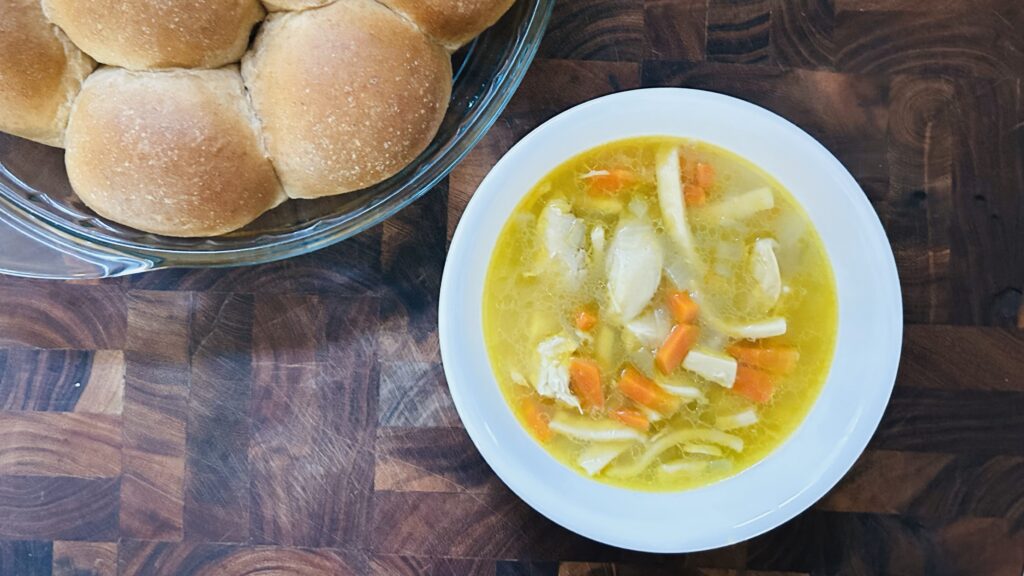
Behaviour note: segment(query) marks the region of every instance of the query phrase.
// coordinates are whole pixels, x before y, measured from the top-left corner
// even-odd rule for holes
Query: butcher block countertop
[[[388,222],[337,246],[301,258],[254,268],[162,272],[97,283],[53,283],[0,277],[0,575],[229,574],[661,575],[876,574],[1020,576],[1024,565],[1024,4],[1017,0],[560,0],[538,59],[499,123],[442,186]],[[559,112],[596,96],[643,86],[686,86],[730,94],[764,106],[801,126],[831,150],[856,177],[881,218],[895,252],[903,288],[906,327],[902,363],[890,405],[868,449],[844,480],[810,510],[764,536],[723,549],[682,556],[644,555],[603,546],[568,532],[533,512],[492,474],[464,432],[448,394],[438,351],[436,302],[447,244],[472,191],[501,154],[526,133]]]

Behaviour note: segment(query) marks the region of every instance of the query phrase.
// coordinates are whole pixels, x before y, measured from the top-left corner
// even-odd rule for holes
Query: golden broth
[[[499,236],[486,279],[483,306],[484,335],[491,363],[501,390],[522,424],[532,430],[522,400],[528,396],[539,402],[547,416],[554,411],[580,412],[540,396],[529,381],[537,368],[539,343],[555,334],[581,334],[573,328],[573,314],[582,307],[597,309],[598,323],[590,332],[594,341],[581,343],[573,356],[594,357],[600,366],[602,387],[608,406],[631,405],[616,386],[622,368],[630,363],[650,377],[665,379],[650,365],[655,350],[639,343],[632,333],[612,321],[604,260],[619,219],[644,213],[666,248],[665,268],[679,269],[679,255],[666,231],[657,193],[656,153],[666,146],[679,146],[685,176],[699,162],[713,166],[717,175],[703,206],[687,207],[687,219],[704,265],[702,277],[686,279],[702,293],[701,310],[706,306],[733,323],[754,322],[768,314],[786,318],[786,333],[757,343],[765,347],[792,347],[800,353],[796,370],[787,375],[772,375],[775,391],[769,403],[760,405],[722,386],[709,382],[680,368],[673,378],[701,390],[705,402],[687,402],[669,419],[652,423],[648,438],[664,430],[713,428],[717,418],[754,408],[759,419],[756,424],[727,431],[744,441],[741,454],[722,449],[728,459],[684,453],[679,445],[660,455],[653,464],[634,477],[613,477],[616,464],[636,459],[650,442],[636,442],[594,478],[604,482],[641,490],[676,490],[702,486],[744,470],[774,450],[799,426],[820,391],[832,360],[838,317],[835,283],[823,244],[802,209],[776,181],[744,159],[706,143],[662,137],[651,137],[614,142],[592,149],[562,164],[540,181],[515,210]],[[586,225],[586,275],[577,288],[566,289],[537,263],[544,258],[538,223],[543,209],[553,202],[563,203]],[[766,237],[774,238],[779,269],[785,289],[771,309],[752,295],[758,292],[748,264],[751,242]],[[710,217],[716,204],[765,185],[771,188],[775,206],[735,223]],[[585,475],[577,461],[582,450],[595,442],[580,441],[555,433],[543,446],[559,461]],[[610,168],[624,168],[633,175],[629,184],[614,193],[592,195],[586,175]],[[698,318],[700,346],[720,350],[737,340],[723,336]],[[671,474],[659,468],[665,461],[717,462],[695,471]],[[678,278],[664,272],[651,306],[659,306]],[[602,226],[608,239],[602,249],[596,248],[592,235],[595,226]],[[607,411],[587,410],[590,419],[608,419]]]

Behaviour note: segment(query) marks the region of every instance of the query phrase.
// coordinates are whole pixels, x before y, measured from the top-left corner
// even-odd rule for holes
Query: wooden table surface
[[[539,58],[501,121],[441,188],[388,222],[332,249],[286,262],[238,270],[166,271],[120,280],[70,285],[0,278],[0,575],[212,574],[275,573],[318,574],[644,575],[893,574],[1020,576],[1024,567],[1024,7],[1020,0],[561,0]],[[495,478],[464,433],[448,395],[438,353],[436,305],[447,242],[479,180],[513,142],[559,111],[601,94],[642,86],[689,86],[734,95],[762,105],[801,125],[837,155],[859,180],[889,234],[902,277],[906,326],[903,359],[892,401],[870,447],[847,477],[811,510],[768,534],[728,548],[685,556],[654,556],[613,549],[571,534],[534,513]]]

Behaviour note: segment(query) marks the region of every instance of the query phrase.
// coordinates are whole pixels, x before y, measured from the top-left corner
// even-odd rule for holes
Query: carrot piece
[[[628,408],[622,408],[611,412],[612,417],[626,425],[642,431],[647,431],[650,427],[650,423],[647,417],[641,412],[637,410]]]
[[[549,426],[550,420],[550,416],[541,403],[530,395],[522,399],[521,410],[529,430],[535,438],[543,442],[547,442],[552,438],[553,433]]]
[[[619,388],[625,396],[638,403],[666,415],[673,413],[679,408],[680,399],[670,394],[631,366],[627,366],[623,371],[618,384]]]
[[[655,357],[655,364],[662,373],[668,374],[679,367],[691,349],[696,343],[699,331],[696,326],[689,324],[676,324],[662,345],[658,350]]]
[[[707,195],[705,189],[699,186],[686,183],[683,187],[684,201],[688,207],[705,205],[707,199]]]
[[[577,328],[585,332],[590,331],[598,323],[598,317],[597,312],[588,307],[583,307],[576,312],[574,318],[574,323]]]
[[[716,174],[714,167],[709,164],[698,162],[695,167],[694,179],[694,183],[705,190],[709,189],[715,184]]]
[[[591,195],[602,196],[615,195],[623,188],[628,186],[635,182],[636,178],[635,174],[630,170],[623,168],[613,168],[600,171],[586,178],[588,191]]]
[[[765,372],[745,365],[740,365],[737,370],[736,378],[732,388],[732,391],[760,404],[768,403],[772,398],[774,391],[774,382],[771,376]]]
[[[796,368],[800,355],[798,351],[792,347],[764,348],[734,344],[727,348],[728,353],[735,358],[742,364],[767,371],[772,373],[785,375],[790,373]]]
[[[575,358],[570,362],[570,385],[576,395],[580,397],[584,406],[588,408],[603,409],[604,405],[604,396],[601,381],[600,369],[594,360]]]
[[[692,324],[696,319],[698,314],[699,308],[687,292],[671,292],[667,298],[667,303],[671,313],[676,323],[681,324]]]

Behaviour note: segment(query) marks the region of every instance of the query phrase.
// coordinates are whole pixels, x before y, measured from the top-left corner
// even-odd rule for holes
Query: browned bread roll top
[[[263,145],[236,66],[214,70],[187,70],[136,72],[113,68],[102,68],[87,79],[73,108],[67,134],[66,164],[71,185],[82,200],[98,214],[143,231],[170,236],[214,236],[240,228],[285,199]]]
[[[242,71],[263,127],[265,140],[288,196],[295,198],[315,198],[363,189],[394,175],[421,153],[433,138],[444,115],[450,95],[452,72],[449,54],[414,28],[410,23],[374,0],[340,0],[324,8],[271,16],[264,25],[252,51],[244,58]]]
[[[46,20],[38,0],[0,0],[0,131],[57,147],[63,146],[64,133],[72,101],[78,92],[82,81],[95,67],[95,62],[79,50]]]
[[[495,23],[513,4],[515,0],[379,0],[384,4],[416,23],[422,31],[452,51],[467,43]]]
[[[155,68],[186,67],[212,68],[238,61],[247,48],[252,29],[266,14],[258,0],[43,0],[44,10],[51,20],[65,31],[72,41],[101,63],[139,70]]]

